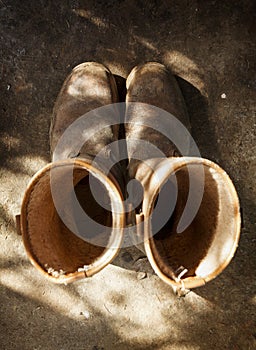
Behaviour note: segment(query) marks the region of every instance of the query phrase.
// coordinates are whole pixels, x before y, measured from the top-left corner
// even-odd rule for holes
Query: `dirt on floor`
[[[0,326],[0,349],[40,350],[71,349],[85,350],[140,349],[216,349],[243,350],[256,349],[256,254],[256,110],[255,106],[256,88],[256,7],[254,1],[140,1],[126,0],[120,1],[38,0],[34,1],[0,0],[0,184],[0,303],[1,307]],[[187,105],[192,127],[192,134],[203,157],[213,160],[227,171],[234,183],[240,198],[243,216],[243,226],[238,249],[233,260],[221,275],[203,287],[196,289],[179,299],[171,289],[154,274],[141,275],[133,267],[137,258],[128,252],[121,252],[117,260],[92,278],[65,286],[53,284],[42,276],[30,263],[25,252],[21,237],[16,234],[15,215],[19,213],[24,192],[32,175],[50,161],[48,134],[53,105],[64,80],[74,66],[85,61],[96,61],[107,65],[114,74],[124,79],[135,65],[148,61],[162,62],[176,75]],[[142,270],[149,268],[143,256],[139,256]]]

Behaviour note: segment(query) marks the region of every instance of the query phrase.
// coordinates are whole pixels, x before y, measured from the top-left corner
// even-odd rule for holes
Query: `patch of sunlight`
[[[32,176],[38,171],[44,167],[47,163],[47,161],[41,157],[39,156],[33,156],[28,155],[24,156],[21,156],[14,158],[15,164],[17,169],[21,169],[21,171],[24,175],[24,173],[30,176]]]
[[[87,319],[99,317],[111,323],[114,330],[122,339],[136,339],[136,341],[142,341],[146,339],[154,340],[156,337],[163,340],[166,337],[170,338],[170,323],[166,321],[166,315],[162,313],[164,307],[155,296],[156,288],[145,288],[142,283],[138,283],[135,273],[127,272],[117,267],[109,266],[102,272],[89,279],[81,281],[70,286],[57,285],[48,281],[31,266],[22,267],[18,265],[16,268],[0,270],[0,281],[3,285],[11,290],[37,302],[39,305],[44,303],[56,311],[72,319],[81,320],[81,315]],[[180,334],[174,325],[172,326],[172,335],[175,340]],[[173,318],[173,308],[167,318]],[[154,339],[152,336],[152,329],[154,329]]]
[[[104,28],[105,29],[109,28],[109,24],[104,21],[104,20],[97,16],[93,15],[93,14],[90,10],[82,9],[73,9],[73,12],[78,16],[84,18],[88,20],[92,23],[98,27]]]
[[[11,151],[13,149],[17,149],[20,145],[20,138],[15,137],[11,136],[6,133],[4,135],[0,136],[0,143],[1,143],[5,146],[8,151]]]
[[[141,44],[148,49],[156,52],[157,51],[158,51],[156,47],[154,45],[144,38],[134,34],[133,36],[135,40]]]
[[[217,305],[215,303],[211,302],[192,291],[186,295],[186,302],[190,304],[193,308],[195,312],[203,312],[201,313],[213,311],[221,312],[221,308]]]
[[[198,67],[196,63],[186,56],[179,51],[173,50],[174,51],[169,51],[163,54],[163,63],[173,71],[174,73],[190,83],[198,89],[202,94],[207,97],[207,93],[205,87],[202,70]]]
[[[112,265],[108,265],[105,269],[91,279],[90,284],[90,288],[83,283],[77,284],[77,291],[82,299],[86,293],[86,297],[93,302],[95,299],[95,293],[97,293],[97,299],[102,301],[102,305],[94,302],[94,306],[102,313],[104,317],[112,317],[113,327],[118,335],[123,339],[136,339],[136,341],[142,341],[146,339],[152,340],[152,329],[154,329],[154,338],[162,339],[169,335],[170,325],[166,320],[166,316],[163,312],[165,305],[159,301],[155,294],[161,292],[156,284],[161,283],[161,280],[149,279],[145,279],[142,283],[138,283],[135,272],[128,271]],[[176,298],[170,288],[167,303]],[[175,326],[172,330],[174,338],[179,334]]]
[[[34,174],[48,163],[40,157],[36,156],[22,156],[20,157],[14,157],[6,164],[6,168],[0,169],[1,185],[0,191],[1,197],[0,203],[4,208],[6,215],[9,218],[15,223],[15,215],[20,214],[20,208],[22,201],[24,193],[29,182]]]
[[[13,291],[36,302],[39,306],[46,305],[54,311],[77,321],[97,323],[99,319],[109,325],[118,336],[120,340],[120,344],[124,341],[146,342],[150,344],[157,341],[172,344],[174,349],[176,345],[181,349],[196,349],[198,348],[188,344],[186,332],[190,329],[186,325],[188,313],[192,307],[194,316],[200,320],[200,315],[208,311],[209,306],[204,299],[190,292],[182,301],[176,297],[168,286],[164,285],[162,281],[154,276],[138,281],[136,272],[128,271],[112,265],[108,266],[99,273],[91,278],[82,280],[67,286],[54,284],[46,279],[31,266],[22,266],[18,264],[16,268],[0,270],[0,280],[3,285]],[[188,307],[191,302],[191,308]]]
[[[24,296],[30,299],[35,300],[39,303],[45,303],[53,309],[74,319],[83,312],[88,311],[84,302],[81,300],[79,296],[74,295],[68,288],[58,285],[49,282],[35,270],[33,266],[26,266],[26,270],[23,270],[19,267],[12,269],[4,269],[0,270],[0,280],[3,285],[11,290]]]

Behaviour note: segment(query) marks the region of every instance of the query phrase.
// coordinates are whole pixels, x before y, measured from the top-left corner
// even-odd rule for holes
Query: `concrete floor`
[[[94,1],[0,0],[0,114],[0,281],[0,348],[5,350],[18,349],[27,350],[46,349],[108,350],[117,349],[219,349],[241,350],[256,349],[256,287],[255,283],[256,181],[256,119],[255,96],[256,87],[255,2],[251,1],[127,1]],[[122,263],[122,251],[117,261],[92,278],[66,286],[57,286],[45,280],[29,262],[20,237],[15,232],[15,215],[19,213],[21,201],[28,182],[33,174],[50,161],[48,133],[53,105],[65,77],[76,64],[91,60],[104,63],[117,75],[125,78],[135,64],[153,60],[162,62],[176,74],[186,101],[192,125],[192,134],[198,145],[202,156],[217,162],[228,172],[238,191],[243,211],[243,228],[236,256],[226,270],[215,280],[181,298],[177,297],[170,288],[152,274],[143,279],[129,266]]]

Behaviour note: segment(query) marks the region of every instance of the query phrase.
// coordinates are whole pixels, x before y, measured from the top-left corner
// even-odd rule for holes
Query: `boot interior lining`
[[[198,211],[190,225],[182,232],[177,232],[177,227],[184,209],[187,202],[189,190],[189,181],[188,170],[185,166],[176,172],[177,190],[177,199],[175,207],[171,216],[167,222],[150,240],[150,245],[155,261],[163,273],[173,279],[178,278],[178,272],[185,268],[187,272],[182,278],[199,275],[204,277],[218,269],[228,259],[230,252],[233,248],[236,230],[236,209],[233,204],[233,198],[226,183],[221,175],[211,168],[204,166],[204,190],[202,200]],[[194,197],[198,196],[197,189],[197,167],[189,167],[194,186],[190,189]],[[156,221],[153,211],[152,220],[152,228],[154,233],[154,224]],[[160,190],[166,192],[166,184]]]
[[[60,271],[66,274],[75,272],[79,268],[92,263],[103,254],[105,249],[104,242],[106,245],[109,238],[103,231],[102,246],[95,245],[85,241],[73,233],[62,221],[55,207],[52,196],[50,184],[50,173],[48,170],[38,181],[31,192],[29,201],[27,207],[27,232],[33,257],[46,271]],[[89,217],[101,224],[111,227],[112,223],[112,217],[111,212],[102,208],[94,199],[89,187],[88,177],[88,172],[83,169],[74,169],[73,180],[74,178],[75,191],[78,201]],[[65,170],[60,169],[56,170],[56,179],[63,182],[65,178]],[[60,193],[60,200],[64,207],[69,195],[67,189],[66,193]],[[107,198],[109,198],[107,192],[97,179],[100,193]],[[71,207],[69,211],[69,221],[76,221],[76,216]],[[86,227],[83,228],[86,238]]]

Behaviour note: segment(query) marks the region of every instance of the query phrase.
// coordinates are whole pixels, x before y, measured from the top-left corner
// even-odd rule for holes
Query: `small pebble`
[[[88,319],[90,318],[90,313],[89,312],[85,310],[86,311],[82,311],[81,310],[80,315],[84,316],[87,320]]]
[[[141,280],[147,277],[147,276],[146,272],[138,272],[137,277],[138,280]]]

